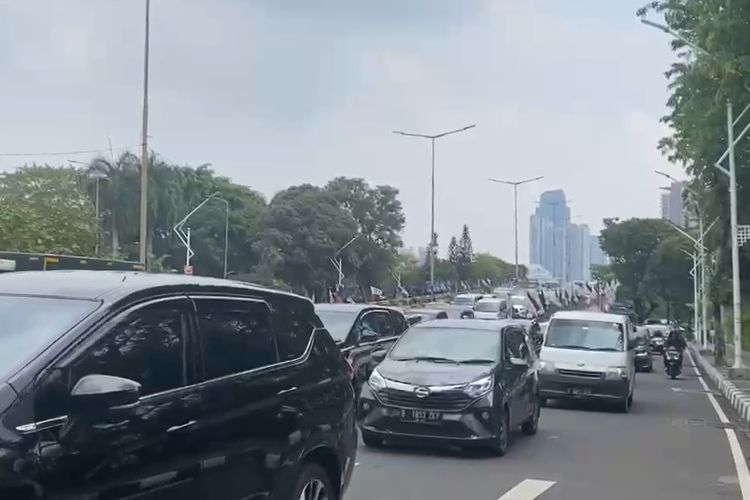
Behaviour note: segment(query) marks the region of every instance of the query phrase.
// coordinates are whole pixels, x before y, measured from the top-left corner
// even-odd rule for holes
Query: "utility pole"
[[[510,181],[490,178],[489,181],[513,186],[514,192],[514,237],[515,269],[515,275],[516,283],[518,283],[520,278],[518,254],[518,195],[517,197],[518,190],[518,186],[524,184],[536,181],[543,179],[543,175],[538,177],[526,179],[521,181]]]
[[[149,41],[150,19],[150,0],[146,0],[145,25],[144,64],[143,96],[142,119],[142,130],[140,158],[140,213],[139,236],[139,260],[145,267],[148,272],[149,269],[148,254],[148,164],[149,160],[148,147],[148,82],[149,60]]]

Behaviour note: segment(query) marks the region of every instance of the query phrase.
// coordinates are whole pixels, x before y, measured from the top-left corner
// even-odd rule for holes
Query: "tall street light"
[[[223,276],[226,280],[228,273],[228,229],[230,205],[228,201],[220,196],[218,192],[210,195],[192,210],[181,220],[174,226],[173,230],[186,248],[186,272],[190,265],[190,261],[194,253],[191,246],[191,236],[189,226],[185,232],[184,226],[191,216],[192,216],[206,204],[213,200],[219,201],[225,204],[226,210],[225,216],[224,249],[224,259]]]
[[[342,287],[344,275],[343,270],[343,263],[340,254],[356,240],[360,237],[360,234],[357,234],[335,252],[334,256],[330,259],[338,273],[338,291]]]
[[[729,178],[730,209],[730,218],[732,265],[733,325],[734,360],[730,373],[730,378],[748,378],[750,372],[744,365],[742,357],[742,329],[741,306],[739,260],[739,246],[745,243],[750,237],[750,226],[746,225],[741,226],[742,231],[741,235],[737,219],[737,192],[735,154],[735,146],[739,141],[750,129],[750,123],[735,137],[734,128],[738,121],[750,108],[749,103],[736,119],[734,118],[732,102],[727,98],[726,107],[728,142],[728,148],[714,166]],[[641,21],[648,26],[655,28],[681,41],[693,49],[717,61],[723,60],[698,45],[690,41],[674,30],[665,25],[642,19]],[[728,156],[729,162],[729,169],[724,168],[722,163]]]
[[[415,137],[431,140],[431,226],[430,247],[429,251],[430,257],[430,274],[431,294],[434,298],[434,276],[435,242],[435,141],[446,136],[464,132],[477,126],[473,124],[461,128],[433,135],[417,133],[411,133],[400,131],[393,131],[394,134],[410,137]]]
[[[707,320],[708,310],[708,296],[706,284],[706,273],[705,247],[703,243],[704,229],[704,213],[700,205],[701,195],[695,190],[691,188],[684,182],[678,180],[669,174],[658,170],[653,171],[662,176],[675,183],[680,183],[685,190],[690,194],[693,200],[699,225],[699,232],[700,238],[696,246],[699,254],[699,267],[695,279],[699,281],[699,287],[701,294],[701,301],[702,307],[701,311],[702,323],[702,329],[700,337],[701,345],[704,349],[708,347],[707,339],[708,335],[708,324]],[[696,333],[700,330],[696,329]]]
[[[518,186],[524,184],[537,181],[543,179],[543,175],[538,177],[526,179],[521,181],[510,181],[491,178],[488,179],[489,181],[513,186],[514,194],[514,229],[515,251],[515,277],[517,283],[519,279],[518,244]]]
[[[149,64],[149,41],[150,19],[150,0],[146,0],[145,7],[145,29],[144,52],[144,68],[142,118],[142,128],[140,168],[140,210],[139,233],[139,261],[149,270],[148,255],[147,233],[148,219],[148,163],[149,159],[148,150],[148,86]]]

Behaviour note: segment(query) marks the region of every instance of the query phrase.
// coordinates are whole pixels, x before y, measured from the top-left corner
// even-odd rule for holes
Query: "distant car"
[[[651,372],[653,369],[653,361],[650,354],[650,337],[648,329],[644,327],[639,327],[634,337],[635,345],[634,349],[635,353],[635,361],[636,371],[640,371]]]
[[[323,498],[340,499],[350,480],[356,458],[357,438],[351,371],[314,312],[312,303],[304,297],[223,280],[175,275],[112,271],[31,271],[0,275],[0,464],[0,498],[4,500],[67,499],[181,499],[185,500],[259,498],[297,500],[313,487]]]
[[[506,452],[511,431],[520,426],[525,435],[537,433],[540,410],[537,387],[538,367],[535,354],[521,326],[516,321],[442,320],[415,325],[403,335],[389,352],[386,358],[373,372],[367,384],[363,386],[358,404],[358,421],[365,445],[379,447],[386,441],[415,441],[432,444],[449,444],[468,447],[485,446],[502,456]]]
[[[447,311],[436,309],[411,309],[404,312],[406,313],[409,324],[413,324],[438,319],[448,319],[449,317]]]
[[[504,319],[508,317],[508,303],[506,299],[494,298],[483,298],[477,302],[474,308],[474,318],[479,319]]]
[[[641,327],[646,329],[649,333],[651,351],[657,353],[663,353],[667,334],[668,334],[668,330],[667,326],[660,324],[652,324],[647,326]]]
[[[375,304],[316,304],[314,310],[354,370],[354,386],[357,393],[374,368],[382,359],[386,352],[406,329],[410,326],[403,312],[397,309]]]

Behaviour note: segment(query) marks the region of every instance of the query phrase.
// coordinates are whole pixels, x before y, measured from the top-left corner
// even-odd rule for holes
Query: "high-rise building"
[[[569,281],[581,280],[586,281],[590,280],[590,234],[588,225],[584,224],[568,224],[568,230],[567,265],[568,263],[567,277]]]
[[[661,194],[661,218],[669,220],[675,224],[682,227],[685,225],[685,212],[683,202],[683,196],[684,184],[681,182],[672,182],[670,186],[661,188],[666,192]]]
[[[567,237],[570,213],[563,190],[553,190],[542,193],[538,207],[530,219],[530,263],[539,265],[548,270],[556,278],[567,281],[567,246],[568,248]]]

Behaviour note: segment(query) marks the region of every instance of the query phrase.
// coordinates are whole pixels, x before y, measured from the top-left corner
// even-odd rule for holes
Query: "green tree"
[[[682,235],[666,235],[656,247],[649,261],[643,287],[655,291],[656,295],[665,306],[667,315],[670,319],[680,316],[686,320],[686,304],[692,302],[692,281],[689,273],[693,263],[691,258],[685,253],[693,250],[690,244]]]
[[[468,225],[464,223],[461,236],[458,242],[458,257],[456,265],[457,269],[457,273],[459,280],[466,280],[470,278],[471,269],[474,258],[473,246]]]
[[[515,270],[514,266],[497,257],[487,253],[477,254],[471,267],[471,277],[473,281],[489,279],[493,285],[499,285],[511,278],[515,276]]]
[[[460,259],[459,248],[458,242],[455,236],[452,236],[448,246],[448,259],[456,268],[459,264]]]
[[[85,256],[93,255],[96,236],[96,223],[93,204],[87,194],[79,172],[70,168],[55,168],[47,166],[29,166],[0,176],[0,230],[0,248],[11,251],[34,252],[44,252]]]
[[[653,288],[644,285],[654,253],[664,238],[674,234],[674,230],[664,221],[660,219],[639,219],[635,218],[620,222],[610,219],[604,219],[605,227],[600,236],[601,247],[610,257],[611,269],[621,284],[618,293],[619,300],[632,300],[636,312],[643,319],[658,305],[658,295]]]

